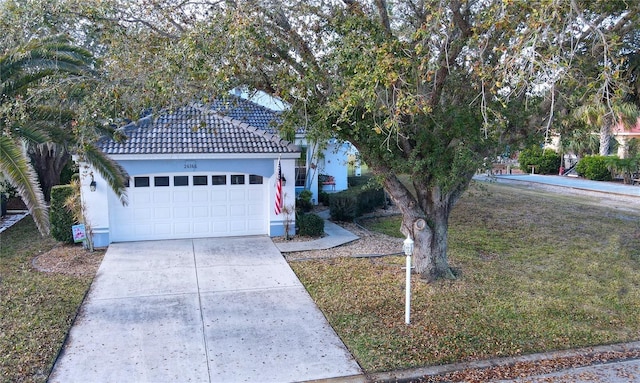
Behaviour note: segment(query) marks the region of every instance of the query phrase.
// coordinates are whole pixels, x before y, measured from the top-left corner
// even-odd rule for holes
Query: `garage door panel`
[[[196,234],[206,234],[210,232],[209,226],[209,222],[194,222],[193,225],[193,232]]]
[[[249,200],[262,200],[263,198],[264,192],[265,194],[264,188],[252,188],[248,190],[248,196]]]
[[[172,208],[173,214],[173,218],[179,220],[184,219],[188,219],[191,217],[190,213],[190,209],[186,209],[183,207],[174,207]]]
[[[236,187],[231,190],[230,193],[228,200],[234,202],[236,201],[240,201],[244,202],[246,199],[246,190]]]
[[[172,233],[172,226],[174,226],[170,223],[159,223],[154,225],[153,230],[154,234],[163,236],[166,235],[171,235]]]
[[[214,222],[212,223],[213,233],[216,234],[221,234],[228,233],[229,229],[228,224],[225,220],[225,222]]]
[[[231,173],[223,177],[211,178],[222,175],[218,173],[198,173],[200,184],[206,175],[208,184],[194,186],[194,179],[192,173],[149,174],[150,181],[156,177],[174,180],[174,176],[188,177],[188,181],[176,186],[171,181],[169,186],[150,182],[148,186],[136,187],[132,184],[128,191],[130,204],[126,206],[113,202],[110,215],[112,241],[124,241],[221,236],[266,234],[268,229],[267,184],[230,185]],[[218,184],[220,179],[226,180],[229,184]],[[248,180],[249,176],[245,175],[244,179]]]
[[[214,221],[226,221],[229,219],[227,207],[226,206],[220,207],[222,206],[218,206],[216,207],[212,207],[211,212],[211,219]]]
[[[247,221],[247,229],[251,231],[252,233],[254,232],[256,233],[262,230],[264,223],[262,220],[254,220],[256,219]]]
[[[227,200],[227,196],[228,194],[226,189],[217,189],[211,191],[211,201],[214,202],[220,202],[222,201],[226,202]]]
[[[192,213],[192,217],[197,219],[202,218],[206,218],[209,216],[208,211],[208,206],[204,205],[200,205],[202,206],[195,206],[191,208]]]
[[[190,234],[191,230],[191,224],[188,222],[177,222],[173,224],[175,233],[176,234],[180,236],[184,236]]]
[[[192,193],[192,197],[191,202],[197,203],[200,202],[208,202],[209,200],[209,195],[208,190],[194,190]],[[202,187],[204,186],[200,186],[198,187]]]
[[[153,193],[153,198],[154,204],[167,204],[171,202],[171,195],[170,191],[164,191],[162,192],[157,192]]]
[[[153,211],[152,209],[144,208],[134,208],[133,218],[135,222],[139,222],[143,221],[144,222],[149,221],[154,218],[153,217]]]
[[[239,219],[242,217],[246,216],[246,206],[244,205],[231,205],[229,208],[231,219]]]
[[[190,192],[185,190],[185,191],[179,190],[181,191],[173,191],[173,202],[176,204],[182,204],[189,203],[190,199]]]
[[[143,205],[150,204],[151,202],[151,193],[144,191],[146,192],[137,192],[133,193],[132,203],[136,205]]]
[[[260,217],[264,215],[264,205],[262,204],[248,204],[247,207],[248,216],[251,217],[256,217],[260,216]]]
[[[246,222],[242,221],[233,221],[229,223],[231,232],[235,233],[242,232],[246,231]]]
[[[153,228],[151,224],[139,224],[141,225],[136,225],[134,226],[135,230],[134,229],[135,234],[144,238],[149,237],[153,232]]]
[[[153,212],[154,219],[163,220],[171,219],[172,217],[171,210],[173,210],[169,207],[157,207],[152,210]]]

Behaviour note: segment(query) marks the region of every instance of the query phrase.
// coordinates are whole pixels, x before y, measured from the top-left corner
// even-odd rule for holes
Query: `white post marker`
[[[406,283],[405,306],[405,324],[410,325],[410,311],[411,289],[410,285],[411,283],[411,257],[413,250],[414,246],[414,242],[409,235],[403,242],[403,250],[406,256]]]

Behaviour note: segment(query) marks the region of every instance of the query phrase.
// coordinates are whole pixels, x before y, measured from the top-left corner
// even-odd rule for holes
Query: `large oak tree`
[[[620,75],[624,67],[625,48],[636,29],[640,5],[623,1],[491,0],[379,0],[280,1],[240,0],[190,2],[143,0],[135,2],[110,0],[77,4],[73,11],[86,19],[101,36],[109,81],[95,92],[113,109],[114,120],[134,117],[142,108],[201,101],[238,85],[265,91],[292,104],[287,126],[304,126],[314,136],[332,136],[353,142],[403,214],[401,231],[415,240],[416,269],[426,281],[455,277],[447,258],[448,218],[484,158],[501,152],[505,144],[535,135],[543,138],[576,106],[595,102],[610,110],[625,91]],[[402,176],[408,176],[410,185],[401,182]]]

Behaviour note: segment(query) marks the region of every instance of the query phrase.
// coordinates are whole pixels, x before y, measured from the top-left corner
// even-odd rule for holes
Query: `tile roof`
[[[183,107],[173,112],[162,115],[156,119],[152,117],[147,117],[120,129],[127,136],[127,140],[119,142],[109,139],[99,140],[98,145],[105,154],[152,154],[241,153],[291,153],[300,152],[299,148],[273,133],[273,128],[270,132],[228,116],[222,116],[216,112],[197,107]],[[259,121],[261,117],[255,117],[252,121]]]
[[[264,130],[273,134],[278,134],[278,126],[283,122],[282,112],[277,112],[237,96],[232,95],[228,95],[223,98],[218,98],[211,103],[210,107],[221,115],[226,116]]]

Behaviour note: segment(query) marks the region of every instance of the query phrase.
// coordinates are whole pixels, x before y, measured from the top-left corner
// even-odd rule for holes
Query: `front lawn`
[[[0,382],[44,382],[78,308],[91,282],[91,277],[77,277],[39,272],[32,267],[33,258],[52,249],[57,243],[49,237],[40,237],[31,218],[27,217],[0,235]]]
[[[525,190],[510,186],[490,184],[469,191],[455,208],[450,221],[449,254],[451,264],[462,272],[459,280],[424,284],[415,274],[412,283],[412,298],[411,326],[404,325],[404,257],[388,257],[372,259],[335,258],[290,263],[293,268],[339,335],[364,369],[369,372],[473,360],[628,341],[640,339],[640,213],[601,206],[593,198],[557,195],[546,192]],[[386,230],[398,236],[399,219],[362,222],[372,229]]]

